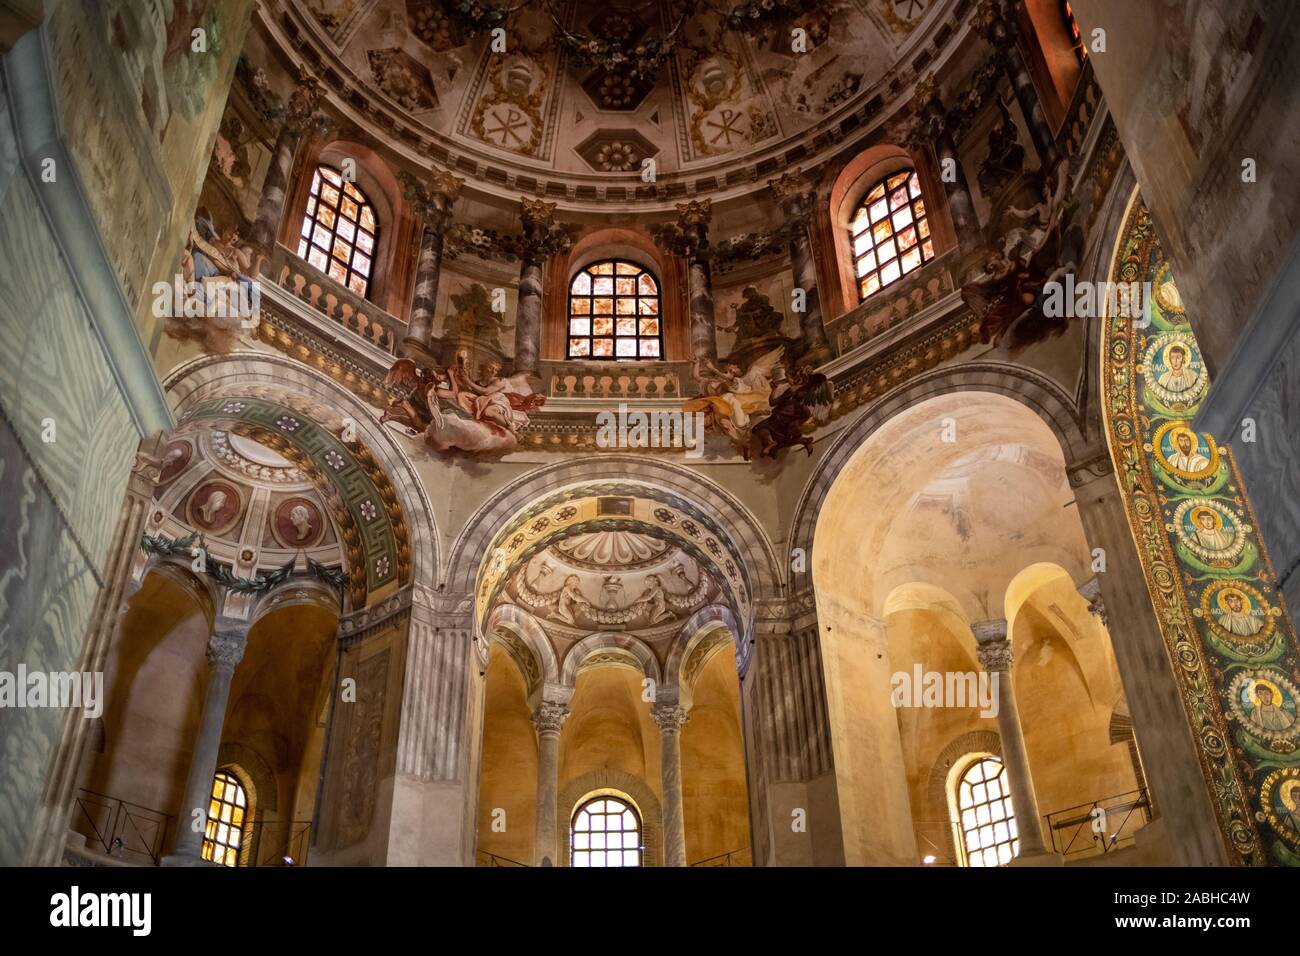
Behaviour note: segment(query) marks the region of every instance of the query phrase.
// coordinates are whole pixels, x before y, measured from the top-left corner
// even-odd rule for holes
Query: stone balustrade
[[[396,345],[405,334],[406,324],[369,301],[355,294],[285,248],[277,246],[266,272],[276,283],[323,315],[384,351],[394,354]]]
[[[955,290],[956,285],[951,271],[958,259],[954,250],[932,261],[910,275],[882,289],[830,324],[826,331],[837,355],[845,355],[885,332],[898,326],[927,307],[936,303]]]
[[[553,398],[625,401],[682,397],[690,388],[690,362],[635,363],[589,362],[542,362],[539,371],[544,383],[544,394]]]

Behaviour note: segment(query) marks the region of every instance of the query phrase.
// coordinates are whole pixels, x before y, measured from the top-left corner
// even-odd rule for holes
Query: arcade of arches
[[[1300,585],[1299,272],[1300,101],[1280,67],[1300,39],[1300,21],[1266,0],[1147,5],[1107,0],[823,0],[756,5],[724,0],[539,0],[481,10],[439,0],[105,0],[101,3],[0,4],[0,486],[13,506],[0,522],[0,864],[146,866],[1079,866],[1300,865]],[[83,677],[81,697],[35,703],[19,674]]]

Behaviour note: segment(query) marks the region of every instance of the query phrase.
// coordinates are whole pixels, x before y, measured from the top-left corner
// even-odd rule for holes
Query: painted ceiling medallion
[[[190,524],[203,531],[215,535],[220,535],[230,530],[238,519],[243,507],[242,495],[234,484],[223,481],[208,481],[199,487],[190,498],[187,507],[187,517]]]
[[[305,497],[295,496],[284,499],[276,508],[272,524],[272,531],[275,538],[285,548],[295,550],[313,547],[320,541],[324,528],[324,521],[320,511],[315,503]]]
[[[193,446],[187,441],[178,439],[168,443],[164,452],[162,465],[158,484],[166,484],[181,474],[187,467],[193,455]]]

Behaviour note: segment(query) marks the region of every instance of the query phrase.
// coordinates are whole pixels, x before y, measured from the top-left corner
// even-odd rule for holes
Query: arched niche
[[[659,283],[665,361],[686,361],[690,358],[684,266],[679,258],[660,249],[643,227],[603,226],[590,228],[580,236],[566,255],[553,256],[548,266],[545,287],[542,338],[542,358],[549,361],[565,361],[570,285],[580,270],[594,263],[609,259],[620,259],[632,262],[651,271]]]
[[[911,150],[895,144],[879,144],[863,150],[846,163],[830,183],[826,213],[828,217],[837,282],[834,287],[837,308],[832,307],[827,318],[836,317],[857,307],[860,301],[854,269],[854,257],[851,245],[850,224],[863,197],[883,178],[907,168],[914,168],[917,172],[932,232],[936,257],[956,247],[957,243],[942,183],[928,150]]]
[[[357,187],[374,207],[378,225],[376,253],[366,298],[396,317],[406,318],[409,310],[415,263],[422,225],[405,198],[396,172],[386,159],[370,146],[342,138],[326,142],[314,141],[305,145],[296,156],[285,208],[277,234],[279,243],[296,251],[300,227],[310,193],[312,177],[318,165],[324,164],[340,170],[345,160],[355,163]]]

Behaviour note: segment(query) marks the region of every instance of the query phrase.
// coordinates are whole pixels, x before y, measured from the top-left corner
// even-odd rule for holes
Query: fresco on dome
[[[1188,719],[1198,746],[1205,779],[1227,845],[1244,865],[1300,865],[1300,743],[1296,683],[1300,678],[1300,661],[1295,630],[1277,590],[1277,575],[1270,562],[1230,448],[1190,427],[1210,384],[1204,362],[1147,209],[1138,198],[1129,211],[1110,280],[1149,283],[1155,291],[1149,324],[1117,316],[1105,319],[1103,346],[1104,411],[1113,462],[1174,671],[1183,683]]]

